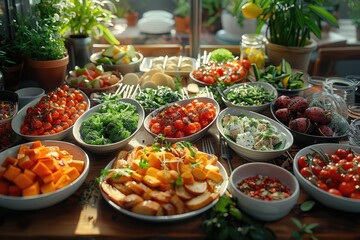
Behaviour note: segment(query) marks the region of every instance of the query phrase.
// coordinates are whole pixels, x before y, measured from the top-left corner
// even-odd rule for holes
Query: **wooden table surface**
[[[90,158],[90,171],[85,183],[75,194],[58,204],[41,210],[31,211],[17,211],[0,208],[0,239],[83,239],[87,238],[96,239],[201,239],[205,238],[201,228],[201,222],[207,217],[205,213],[182,221],[167,223],[157,223],[138,220],[122,214],[109,205],[98,192],[97,186],[93,188],[89,187],[105,166],[115,157],[115,153],[104,156],[88,153]],[[296,207],[285,217],[278,221],[266,223],[275,233],[278,239],[290,239],[293,231],[298,230],[290,218],[296,218],[304,223],[317,223],[320,225],[314,229],[314,235],[319,239],[360,239],[360,218],[358,214],[339,211],[323,206],[318,202],[310,212],[300,212],[299,205],[310,197],[302,190]],[[142,128],[135,137],[124,149],[129,150],[140,144],[151,144],[154,139]],[[214,124],[206,135],[213,139],[216,155],[220,156],[219,145],[219,135]],[[244,164],[244,160],[233,152],[232,163],[234,167]],[[219,161],[228,169],[227,163],[219,157]],[[201,139],[195,143],[201,150]],[[64,141],[74,142],[73,138],[68,138]]]

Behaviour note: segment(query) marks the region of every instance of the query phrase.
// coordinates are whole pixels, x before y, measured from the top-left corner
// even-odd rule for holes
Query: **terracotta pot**
[[[311,40],[309,44],[303,47],[290,47],[274,44],[269,42],[266,47],[267,48],[267,52],[269,63],[276,66],[280,64],[280,63],[283,58],[290,63],[291,67],[300,70],[307,71],[310,59],[312,52],[316,49],[317,45],[315,41]]]
[[[3,74],[4,86],[5,90],[14,91],[18,90],[20,85],[20,80],[22,76],[23,64],[24,63],[20,63],[9,67],[8,66],[6,72],[5,70]]]
[[[27,59],[26,63],[29,67],[33,77],[38,83],[39,87],[43,88],[47,92],[53,90],[61,85],[64,81],[66,74],[67,70],[67,66],[69,62],[69,58],[67,54],[66,57],[58,60],[44,61],[35,61],[31,59]]]
[[[138,18],[138,14],[139,16],[138,12],[129,12],[125,14],[125,17],[127,21],[128,26],[136,26],[137,24]]]
[[[177,33],[189,33],[190,29],[190,18],[188,17],[184,17],[176,16],[174,17],[175,23],[175,28]]]

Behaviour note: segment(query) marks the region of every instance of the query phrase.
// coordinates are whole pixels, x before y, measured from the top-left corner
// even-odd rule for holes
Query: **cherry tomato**
[[[298,164],[300,169],[301,169],[308,166],[307,159],[307,157],[305,156],[301,156],[298,160]]]
[[[342,195],[346,196],[350,196],[353,192],[355,192],[356,189],[355,184],[354,182],[341,182],[338,187],[338,189],[342,194]]]
[[[327,191],[330,193],[338,196],[343,196],[341,192],[337,189],[333,188],[331,188]]]
[[[335,153],[336,155],[340,157],[340,159],[345,159],[347,157],[348,153],[345,149],[337,149]]]

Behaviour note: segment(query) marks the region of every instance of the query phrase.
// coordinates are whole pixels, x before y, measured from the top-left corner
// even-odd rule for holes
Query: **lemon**
[[[243,14],[245,18],[256,18],[261,15],[262,11],[262,9],[256,4],[252,2],[248,2],[242,6],[242,14]]]

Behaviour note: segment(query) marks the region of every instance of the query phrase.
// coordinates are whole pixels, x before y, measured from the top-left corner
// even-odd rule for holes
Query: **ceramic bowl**
[[[105,103],[100,104],[93,107],[86,112],[78,119],[74,125],[72,132],[75,139],[82,147],[88,150],[97,154],[105,154],[114,152],[118,150],[122,147],[128,144],[140,129],[143,123],[145,114],[143,109],[141,105],[135,100],[125,98],[127,99],[119,99],[120,102],[128,103],[136,106],[137,111],[139,118],[136,131],[135,131],[127,138],[118,142],[102,145],[96,145],[85,143],[80,133],[80,128],[82,123],[87,119],[94,113],[98,112],[99,110]]]
[[[225,109],[220,112],[218,117],[216,121],[216,125],[219,132],[224,138],[228,144],[230,148],[234,150],[238,155],[244,158],[249,161],[257,162],[262,161],[269,161],[276,158],[280,156],[289,149],[292,145],[294,140],[292,135],[288,129],[287,129],[281,124],[261,114],[254,112],[238,108],[231,107]],[[233,116],[245,115],[250,118],[259,119],[263,119],[269,121],[271,125],[275,127],[280,134],[284,142],[283,146],[279,149],[275,150],[264,150],[266,151],[252,149],[238,144],[227,136],[224,132],[224,129],[222,125],[222,120],[227,113]]]
[[[242,83],[236,84],[228,88],[223,92],[225,97],[227,97],[228,93],[237,89],[242,88],[245,86],[255,86],[262,87],[266,91],[268,92],[267,96],[272,95],[273,95],[273,100],[277,98],[278,94],[277,91],[271,84],[263,82],[245,82],[247,83]],[[227,107],[236,107],[250,111],[258,112],[262,112],[267,109],[268,109],[270,104],[272,101],[267,102],[260,105],[247,105],[234,103],[230,101],[226,98],[222,97],[222,99]]]
[[[165,141],[172,143],[183,141],[190,142],[194,142],[204,136],[213,123],[216,121],[216,117],[206,126],[199,131],[191,135],[186,136],[181,138],[176,138],[164,137]],[[154,137],[157,137],[158,135],[152,132],[149,128],[151,119],[154,117],[165,108],[168,106],[163,107],[155,110],[150,113],[146,117],[144,121],[144,127],[146,131]],[[216,111],[216,116],[219,114],[220,108],[219,103],[218,105],[217,101],[212,98],[206,97],[197,97],[199,98],[195,98],[200,102],[208,103],[212,103],[215,107]],[[187,100],[182,100],[171,104],[177,104],[183,107],[192,102],[195,99],[185,99]]]
[[[105,71],[109,71],[118,72],[125,76],[126,73],[130,73],[139,72],[140,66],[141,63],[143,59],[143,55],[141,53],[137,52],[136,55],[137,60],[128,64],[111,65],[107,64],[101,64],[103,67]],[[96,60],[102,57],[102,52],[96,52],[90,56],[90,61],[95,64],[98,65],[99,65]]]
[[[32,141],[41,140],[39,141],[48,140],[61,140],[65,138],[71,131],[74,125],[73,125],[66,129],[60,132],[54,134],[44,135],[26,135],[21,133],[21,127],[24,122],[25,116],[26,118],[26,113],[28,108],[36,105],[42,97],[42,96],[39,97],[30,102],[21,109],[13,120],[11,126],[14,132],[22,138],[28,141]],[[84,100],[87,104],[87,111],[90,107],[90,101],[86,94],[83,92],[81,92],[84,98]]]
[[[50,146],[58,146],[60,149],[68,151],[73,157],[74,159],[84,161],[86,166],[80,176],[67,186],[63,188],[50,193],[42,194],[36,196],[24,197],[20,197],[0,195],[0,206],[3,207],[16,210],[33,210],[42,209],[56,204],[64,200],[74,193],[84,182],[88,174],[89,170],[89,159],[86,153],[79,147],[73,144],[65,142],[59,141],[49,140],[42,141],[43,145]],[[7,156],[11,156],[15,157],[21,145],[17,145],[6,150],[0,153],[0,166]],[[32,145],[32,141],[25,144],[28,145]]]
[[[295,155],[293,165],[293,171],[295,176],[299,182],[301,186],[305,191],[319,202],[324,205],[331,208],[354,213],[360,213],[360,200],[356,199],[352,199],[328,193],[327,191],[322,190],[306,179],[300,174],[299,166],[298,165],[300,157],[309,154],[313,153],[313,149],[329,154],[334,154],[337,149],[347,149],[351,148],[353,152],[360,153],[360,147],[356,146],[351,146],[347,144],[329,143],[323,143],[321,144],[316,144],[306,147],[302,149]]]
[[[288,171],[278,166],[268,163],[256,162],[258,163],[246,163],[236,168],[231,174],[229,180],[229,186],[228,188],[233,197],[237,198],[239,207],[245,212],[256,219],[263,221],[275,221],[280,219],[287,215],[290,212],[297,202],[300,192],[299,184],[295,177]],[[248,196],[243,193],[239,190],[237,184],[247,177],[257,176],[256,175],[266,176],[279,179],[281,183],[289,188],[291,195],[287,198],[279,200],[266,201]]]
[[[19,97],[19,109],[20,109],[33,100],[42,96],[46,94],[45,93],[44,89],[37,87],[29,87],[25,88],[22,88],[16,91],[15,93],[17,93]]]

